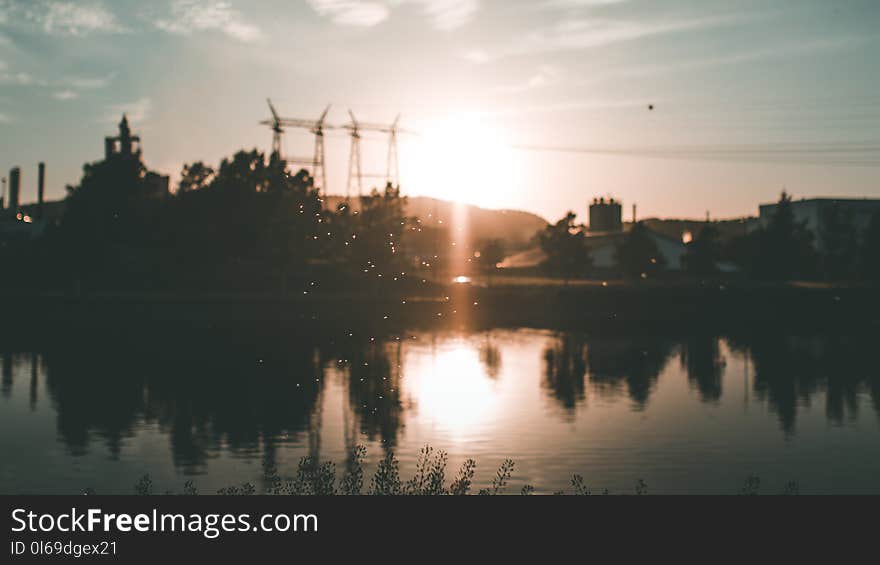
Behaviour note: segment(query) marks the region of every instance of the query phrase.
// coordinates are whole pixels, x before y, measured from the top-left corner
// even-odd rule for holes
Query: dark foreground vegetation
[[[398,461],[393,452],[388,452],[379,463],[373,477],[366,483],[364,464],[366,450],[362,445],[353,449],[344,465],[343,474],[338,478],[336,465],[331,462],[321,462],[310,456],[301,458],[293,477],[282,477],[273,465],[264,465],[264,474],[261,487],[249,482],[220,489],[216,494],[225,495],[291,495],[295,496],[372,495],[393,496],[494,495],[513,494],[507,490],[515,468],[515,461],[506,459],[497,470],[489,486],[478,490],[473,486],[477,463],[472,459],[466,460],[454,476],[447,477],[447,453],[426,446],[420,452],[414,474],[408,481],[401,478]],[[648,486],[641,478],[635,482],[632,492],[611,493],[608,489],[593,490],[581,475],[576,474],[571,477],[568,488],[552,491],[554,495],[630,494],[641,495],[649,494]],[[761,478],[753,474],[746,479],[739,493],[746,495],[756,495],[761,493]],[[145,475],[134,485],[134,492],[139,495],[157,494],[150,475]],[[199,491],[192,481],[187,481],[181,493],[166,490],[164,494],[199,495]],[[789,482],[779,494],[788,495],[801,494],[797,483]],[[536,486],[527,484],[520,488],[519,495],[531,495],[536,493]],[[97,494],[91,489],[87,489],[86,494]]]

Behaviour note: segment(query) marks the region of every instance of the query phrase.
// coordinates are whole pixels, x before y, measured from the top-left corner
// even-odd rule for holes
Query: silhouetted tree
[[[189,165],[184,165],[181,174],[181,178],[178,184],[178,194],[206,188],[214,178],[216,172],[211,168],[200,161]]]
[[[665,266],[665,260],[655,242],[649,233],[648,229],[642,222],[638,222],[629,230],[617,251],[617,260],[623,275],[630,277],[640,277],[654,275],[662,271]]]
[[[217,190],[231,193],[248,194],[263,192],[267,189],[267,169],[264,154],[255,149],[250,151],[238,151],[231,160],[224,158],[221,162],[216,177],[209,187],[213,190]]]
[[[562,276],[566,284],[570,278],[584,275],[589,272],[591,265],[591,259],[585,240],[585,230],[583,226],[575,224],[576,216],[574,212],[568,212],[566,216],[554,224],[548,226],[538,235],[540,247],[546,257],[543,267],[549,273]]]
[[[210,169],[198,163],[185,167],[182,176],[187,179],[188,189],[179,191],[167,222],[172,233],[169,237],[169,253],[176,256],[177,269],[198,280],[198,285],[219,285],[226,288],[264,286],[286,290],[294,273],[300,272],[308,262],[327,253],[329,235],[325,228],[326,216],[308,171],[291,174],[283,160],[271,157],[267,164],[264,154],[254,150],[237,152],[231,159],[224,159],[214,176],[209,174]],[[211,280],[204,280],[205,273],[210,273]]]
[[[750,250],[754,253],[751,270],[755,275],[772,280],[789,280],[797,278],[808,278],[815,274],[817,255],[813,246],[813,236],[806,227],[806,223],[795,220],[791,204],[791,198],[787,193],[783,192],[777,205],[775,213],[766,229],[760,230],[754,234],[754,243]]]
[[[496,239],[485,241],[480,247],[479,254],[479,262],[486,272],[489,287],[491,287],[492,280],[492,276],[497,269],[498,264],[502,262],[506,256],[505,248],[503,241]]]
[[[719,240],[720,234],[717,228],[711,225],[706,225],[700,231],[696,239],[689,243],[687,247],[687,252],[684,258],[685,267],[688,272],[695,275],[703,276],[716,274],[718,271],[718,262],[720,254],[720,245]]]
[[[362,272],[377,282],[381,276],[387,282],[404,272],[407,266],[407,256],[405,252],[405,239],[413,220],[405,215],[406,198],[401,196],[399,187],[394,187],[389,183],[382,192],[374,189],[368,196],[360,197],[360,210],[349,214],[348,210],[341,210],[343,215],[339,220],[346,232],[343,236],[349,244],[343,250],[351,267],[357,272]]]

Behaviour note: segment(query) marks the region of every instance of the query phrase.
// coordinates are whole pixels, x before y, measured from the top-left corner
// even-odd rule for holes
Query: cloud
[[[307,0],[308,3],[317,14],[323,17],[329,17],[335,24],[362,27],[372,27],[386,20],[390,14],[390,9],[385,3],[359,0]]]
[[[483,64],[491,62],[494,57],[484,49],[475,48],[460,52],[460,56],[465,60],[475,64]]]
[[[115,123],[119,120],[122,114],[126,114],[130,122],[144,122],[148,117],[152,109],[152,103],[150,98],[140,98],[142,99],[127,103],[113,105],[108,108],[106,114],[101,121],[112,121]]]
[[[69,78],[65,80],[65,83],[71,87],[80,90],[88,90],[101,89],[107,87],[115,77],[115,73],[111,73],[102,77],[81,77]]]
[[[44,85],[46,82],[35,79],[31,74],[23,72],[0,72],[0,84],[9,84],[19,86],[23,86]]]
[[[628,20],[615,20],[588,18],[575,18],[562,20],[553,25],[530,32],[516,42],[501,46],[492,52],[484,50],[473,50],[470,52],[482,52],[483,56],[479,60],[469,59],[473,62],[484,63],[507,57],[565,51],[583,50],[623,42],[634,41],[660,35],[676,33],[731,23],[735,19],[728,17],[716,17],[712,18],[667,20],[651,22]]]
[[[33,16],[40,21],[45,32],[51,35],[83,36],[93,32],[108,33],[122,33],[127,31],[118,21],[115,16],[99,3],[51,2],[44,13],[34,13]]]
[[[393,7],[404,5],[419,5],[426,16],[431,20],[435,28],[444,31],[456,29],[470,22],[480,7],[480,0],[386,0],[382,1],[372,0],[306,0],[318,15],[330,18],[335,24],[362,27],[373,27],[389,19]]]
[[[54,93],[53,96],[56,99],[60,101],[67,101],[76,99],[79,97],[78,93],[72,90],[63,90]]]
[[[608,6],[618,4],[622,4],[628,0],[546,0],[542,5],[543,7],[550,8],[567,8],[590,7]]]
[[[164,31],[175,34],[188,35],[194,32],[207,31],[219,31],[234,39],[244,42],[251,42],[260,38],[262,34],[259,28],[243,20],[240,13],[232,7],[229,2],[223,1],[176,0],[172,3],[170,19],[155,20],[155,26]]]
[[[652,65],[644,65],[617,70],[598,76],[592,77],[591,82],[605,78],[638,78],[678,73],[766,60],[783,59],[839,50],[859,44],[856,38],[843,37],[841,38],[829,38],[783,44],[762,48],[707,57],[701,57],[689,60],[677,61],[666,64]]]
[[[13,120],[8,116],[6,114],[0,113],[0,124],[10,123]]]
[[[496,89],[501,92],[515,93],[538,89],[556,84],[561,80],[562,71],[554,65],[541,65],[529,78],[521,83],[500,87]]]
[[[424,11],[432,20],[436,28],[442,30],[451,30],[461,27],[470,22],[479,9],[480,5],[478,0],[418,0],[423,6]]]

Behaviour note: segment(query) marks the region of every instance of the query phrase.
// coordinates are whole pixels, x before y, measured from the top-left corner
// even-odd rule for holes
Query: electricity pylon
[[[273,106],[271,100],[267,100],[273,119],[261,121],[260,124],[269,126],[273,132],[273,154],[289,162],[310,167],[310,172],[314,181],[315,188],[319,191],[326,190],[327,182],[324,141],[324,130],[329,129],[334,129],[334,126],[326,124],[326,118],[331,106],[328,105],[318,120],[280,117]],[[285,128],[305,129],[315,136],[314,152],[312,158],[285,158],[282,153],[282,137],[285,132]]]

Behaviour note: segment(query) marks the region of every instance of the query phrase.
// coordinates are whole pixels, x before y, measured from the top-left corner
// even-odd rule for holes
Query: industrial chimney
[[[21,172],[19,167],[15,167],[10,170],[9,179],[9,200],[8,209],[13,216],[18,213],[19,203]]]
[[[38,184],[37,213],[37,217],[42,220],[44,216],[44,203],[45,181],[45,163],[41,162],[38,165]]]

